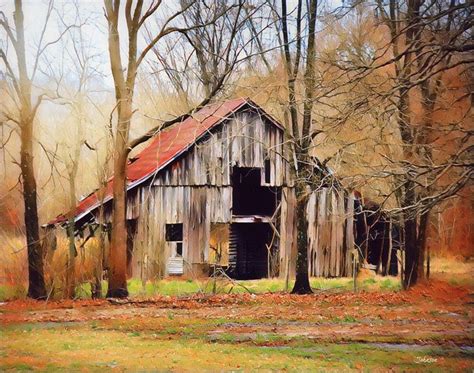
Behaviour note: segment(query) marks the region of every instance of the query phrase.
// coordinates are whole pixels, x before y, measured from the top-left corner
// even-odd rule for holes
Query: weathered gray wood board
[[[282,189],[280,224],[280,277],[288,276],[293,278],[295,274],[296,256],[296,221],[295,217],[296,199],[294,189],[286,187]]]
[[[308,230],[308,268],[310,276],[321,277],[339,277],[352,275],[352,251],[354,247],[353,214],[354,198],[353,193],[349,194],[335,188],[321,188],[310,195],[307,208]],[[294,277],[296,257],[296,223],[294,215],[296,201],[293,188],[283,188],[280,232],[281,236],[280,247],[280,277],[286,277],[289,270],[289,278]]]

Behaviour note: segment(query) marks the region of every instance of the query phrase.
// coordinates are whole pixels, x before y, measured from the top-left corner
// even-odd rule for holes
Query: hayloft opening
[[[277,203],[277,189],[273,187],[262,186],[262,173],[260,168],[234,167],[232,175],[233,199],[233,215],[256,215],[271,216],[275,211]]]

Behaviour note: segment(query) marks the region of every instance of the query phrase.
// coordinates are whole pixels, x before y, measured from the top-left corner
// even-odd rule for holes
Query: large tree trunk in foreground
[[[127,241],[126,218],[126,175],[127,157],[126,146],[128,139],[120,135],[116,137],[114,166],[113,205],[112,232],[109,260],[109,284],[107,293],[107,297],[117,297],[122,298],[128,296],[127,283]],[[121,117],[119,114],[119,123],[121,123]]]
[[[309,197],[306,190],[305,185],[299,184],[296,188],[296,192],[297,204],[296,208],[297,230],[297,248],[296,271],[296,279],[295,284],[292,290],[292,294],[311,294],[312,292],[309,281],[308,268],[308,222],[306,214],[308,201]]]
[[[24,211],[24,219],[27,239],[29,283],[28,290],[28,297],[35,299],[46,299],[46,293],[43,270],[43,260],[42,249],[39,234],[39,226],[37,204],[37,189],[33,166],[33,161],[32,126],[32,122],[23,122],[21,130],[21,173],[23,185]]]
[[[41,244],[39,234],[39,227],[37,203],[37,187],[34,173],[33,152],[33,123],[36,107],[34,111],[31,102],[31,82],[28,77],[26,61],[24,29],[24,20],[21,0],[16,0],[15,5],[14,20],[16,29],[17,39],[15,48],[18,66],[19,78],[19,84],[18,93],[20,101],[20,119],[19,123],[21,142],[20,157],[21,175],[23,186],[24,210],[24,219],[27,239],[28,261],[29,284],[28,289],[28,296],[35,299],[46,299],[46,292],[44,280],[43,258]]]
[[[131,95],[119,101],[118,112],[118,121],[114,149],[113,211],[112,222],[112,233],[110,250],[109,255],[109,284],[107,293],[107,297],[117,297],[122,298],[128,296],[127,283],[127,239],[126,216],[126,172],[128,156],[128,150],[127,150],[129,135],[129,131],[132,113],[132,100]]]
[[[115,133],[114,154],[113,206],[111,243],[109,253],[109,282],[107,297],[116,297],[123,298],[128,296],[127,283],[127,241],[126,218],[126,171],[129,148],[129,133],[132,115],[132,106],[135,82],[138,65],[137,58],[137,33],[140,26],[140,20],[143,1],[138,1],[132,19],[131,12],[131,2],[127,2],[125,9],[126,13],[128,33],[128,61],[126,79],[124,76],[120,49],[121,45],[118,27],[120,6],[120,1],[113,2],[110,0],[105,0],[105,6],[109,29],[108,46],[112,75],[114,79],[117,114],[117,125]]]
[[[310,294],[312,291],[309,283],[308,270],[308,223],[306,213],[306,209],[309,197],[309,191],[313,186],[314,179],[309,169],[309,153],[311,145],[311,132],[313,101],[315,86],[315,61],[316,53],[315,42],[316,20],[318,0],[310,0],[307,5],[309,9],[306,68],[304,75],[304,91],[303,120],[301,132],[301,137],[296,145],[296,156],[298,168],[297,173],[298,180],[296,184],[297,212],[297,252],[296,281],[292,293],[295,294]],[[293,131],[294,136],[298,133],[298,129],[294,126]],[[297,13],[301,17],[301,2]],[[293,115],[295,122],[296,122],[297,115]],[[302,22],[300,17],[297,22]],[[294,105],[292,109],[296,109]]]

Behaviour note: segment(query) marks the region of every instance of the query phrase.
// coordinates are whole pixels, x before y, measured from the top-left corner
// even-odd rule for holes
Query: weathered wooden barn
[[[295,198],[283,126],[249,99],[235,99],[203,108],[183,121],[159,132],[144,150],[131,159],[127,169],[127,206],[129,275],[151,278],[158,274],[195,276],[209,273],[212,264],[223,266],[234,278],[245,279],[291,275],[295,269],[296,245]],[[310,275],[331,277],[351,275],[353,250],[357,240],[354,209],[356,196],[330,184],[321,187],[311,195],[308,210]],[[91,234],[99,223],[106,226],[111,221],[112,178],[104,190],[94,192],[80,202],[75,210],[75,226],[78,234]],[[65,214],[48,223],[49,227],[68,224]],[[103,218],[98,218],[102,205],[104,213]]]

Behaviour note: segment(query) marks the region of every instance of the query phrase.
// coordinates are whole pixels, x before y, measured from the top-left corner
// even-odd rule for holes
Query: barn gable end
[[[182,257],[182,272],[191,275],[201,274],[209,271],[209,263],[216,261],[212,240],[213,227],[220,224],[226,227],[229,233],[237,228],[236,224],[256,224],[268,233],[270,220],[277,227],[279,218],[274,214],[280,201],[281,188],[287,184],[288,166],[283,157],[283,130],[264,117],[259,111],[249,107],[234,114],[208,132],[188,150],[167,167],[154,175],[149,184],[139,187],[142,201],[139,205],[142,210],[138,215],[139,226],[148,227],[138,231],[149,240],[141,247],[136,245],[136,251],[148,251],[150,260],[166,268],[162,269],[169,273],[180,272],[177,256]],[[252,195],[236,194],[235,175],[240,170],[249,170],[240,177],[247,179],[251,171],[254,184]],[[178,244],[173,241],[167,241],[166,228],[172,224],[181,224],[182,240]],[[239,202],[240,196],[250,199],[250,203],[255,210],[247,208],[243,214],[238,214],[240,206]],[[260,208],[259,190],[266,196],[268,208]],[[229,266],[228,252],[220,261],[222,265]],[[258,249],[263,257],[264,244],[268,240],[263,238]],[[143,266],[138,257],[133,267],[138,268]],[[179,255],[177,252],[177,244],[182,250]],[[262,258],[259,268],[265,265]],[[150,248],[154,247],[158,250],[150,252]],[[249,270],[248,276],[256,275]],[[164,263],[160,258],[168,258]],[[226,242],[226,251],[230,250]],[[238,257],[230,260],[238,261]]]

